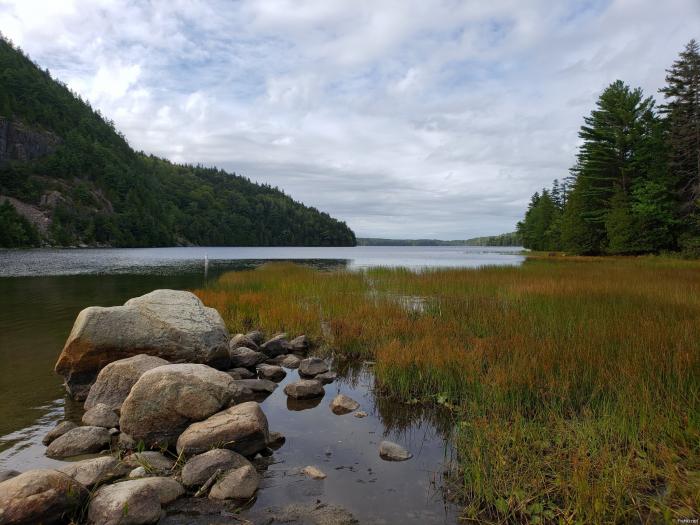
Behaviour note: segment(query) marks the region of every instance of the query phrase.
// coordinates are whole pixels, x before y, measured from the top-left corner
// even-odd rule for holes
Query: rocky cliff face
[[[52,153],[61,142],[60,138],[53,133],[34,130],[27,126],[19,122],[4,117],[0,117],[0,165],[13,160],[28,161]]]

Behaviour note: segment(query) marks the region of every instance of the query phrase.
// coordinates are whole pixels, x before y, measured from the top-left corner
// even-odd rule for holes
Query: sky
[[[189,0],[0,0],[0,31],[45,68],[116,123],[134,148],[178,162],[216,166],[280,188],[292,197],[343,220],[361,237],[461,239],[513,231],[533,192],[568,175],[579,143],[577,131],[602,90],[618,78],[657,97],[667,69],[690,38],[700,39],[700,0],[308,0],[207,1]]]

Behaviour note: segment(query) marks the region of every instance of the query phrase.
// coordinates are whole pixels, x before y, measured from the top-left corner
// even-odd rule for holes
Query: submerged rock
[[[328,504],[302,504],[294,503],[281,508],[277,507],[271,507],[260,510],[253,510],[249,516],[255,523],[274,523],[300,525],[358,525],[359,523],[348,510],[336,505]]]
[[[9,469],[5,470],[0,470],[0,483],[10,479],[19,475],[20,473],[21,472],[15,470]]]
[[[47,525],[68,522],[74,514],[78,512],[81,506],[88,496],[88,491],[78,482],[69,476],[56,470],[31,470],[0,483],[0,524],[42,524]]]
[[[260,482],[260,477],[252,465],[246,465],[230,470],[222,475],[220,480],[213,485],[209,493],[209,499],[225,499],[246,500],[251,498],[257,490]]]
[[[59,459],[83,454],[99,452],[110,447],[111,437],[109,430],[103,427],[89,426],[83,426],[74,428],[52,441],[45,452],[48,457]]]
[[[363,418],[368,416],[367,412],[363,411],[358,411],[353,414],[355,418]]]
[[[106,404],[98,403],[84,413],[82,420],[83,424],[85,425],[102,427],[110,429],[119,426],[119,418],[114,410]]]
[[[313,466],[308,466],[303,468],[301,472],[305,475],[313,479],[319,480],[324,479],[328,476],[319,469]]]
[[[77,427],[75,423],[71,421],[62,421],[56,425],[53,429],[48,432],[42,440],[43,444],[48,446],[52,441],[69,431]]]
[[[269,438],[267,444],[268,447],[274,450],[278,449],[286,442],[286,437],[282,433],[278,432],[269,432]]]
[[[401,446],[390,441],[385,441],[380,442],[379,453],[381,458],[388,461],[404,461],[413,457],[411,453]]]
[[[198,455],[194,456],[187,461],[182,470],[182,483],[189,488],[200,486],[204,484],[209,478],[219,470],[224,472],[251,464],[245,457],[233,451],[225,449],[213,449]]]
[[[257,368],[260,378],[269,380],[274,381],[281,381],[286,375],[286,373],[282,367],[268,364],[260,364]]]
[[[190,425],[182,434],[177,442],[177,451],[186,455],[202,453],[213,447],[231,449],[243,455],[250,456],[261,450],[265,449],[269,438],[269,434],[267,418],[257,403],[252,401],[234,406],[218,413],[203,421]]]
[[[226,373],[201,364],[175,364],[158,367],[145,372],[139,379],[124,402],[121,409],[120,426],[122,431],[130,435],[136,442],[143,441],[148,447],[163,446],[174,443],[182,432],[193,422],[203,420],[229,405],[235,392],[235,381]]]
[[[319,358],[315,357],[309,357],[301,361],[299,367],[299,374],[303,376],[312,377],[329,371],[329,367],[325,361]]]
[[[71,463],[58,467],[58,470],[68,475],[86,487],[90,488],[98,484],[102,484],[126,475],[130,468],[122,464],[115,458],[111,456],[103,456],[99,457]]]
[[[143,296],[131,299],[122,306],[105,308],[101,307],[89,307],[80,312],[56,365],[56,372],[64,377],[68,392],[76,399],[85,399],[90,387],[101,368],[114,361],[140,354],[154,355],[172,362],[190,362],[207,364],[217,368],[229,369],[229,335],[224,323],[217,311],[206,307],[193,293],[173,290],[157,290]]]
[[[131,357],[114,361],[106,365],[99,373],[95,383],[91,386],[83,407],[88,410],[99,404],[104,404],[114,409],[119,409],[133,386],[143,374],[150,369],[169,364],[165,359],[144,354],[140,354]]]
[[[346,414],[358,409],[360,405],[356,401],[349,397],[343,394],[339,394],[330,402],[330,407],[333,413],[337,415],[341,415]]]
[[[252,368],[265,361],[267,357],[264,353],[245,347],[239,347],[230,351],[230,359],[231,367],[238,368]]]
[[[290,397],[297,399],[309,399],[323,396],[325,393],[323,386],[319,381],[308,379],[304,379],[285,385],[284,392]]]

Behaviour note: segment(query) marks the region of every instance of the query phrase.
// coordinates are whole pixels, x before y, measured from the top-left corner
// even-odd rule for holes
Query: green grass
[[[326,348],[350,359],[376,359],[376,378],[383,393],[406,400],[416,399],[452,405],[457,423],[452,437],[460,460],[454,477],[467,519],[486,523],[527,522],[596,523],[655,522],[698,516],[700,497],[700,263],[660,257],[622,258],[534,257],[519,268],[447,269],[414,273],[406,270],[378,268],[360,272],[324,272],[289,264],[271,264],[252,271],[226,274],[213,288],[196,292],[206,303],[218,309],[233,332],[259,327],[269,332],[305,333]]]

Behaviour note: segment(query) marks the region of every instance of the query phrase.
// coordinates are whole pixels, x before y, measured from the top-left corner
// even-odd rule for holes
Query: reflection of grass
[[[556,257],[529,260],[523,267],[428,271],[419,274],[397,269],[373,269],[362,273],[318,271],[289,264],[271,264],[254,271],[225,274],[213,289],[196,292],[206,303],[219,309],[232,331],[256,327],[272,332],[304,333],[342,355],[376,360],[376,378],[385,393],[407,399],[430,399],[455,408],[459,421],[455,441],[461,461],[460,477],[466,503],[465,516],[487,521],[654,521],[691,515],[700,505],[700,263],[660,258],[623,258],[593,259]],[[427,298],[421,311],[404,307],[396,296]]]

